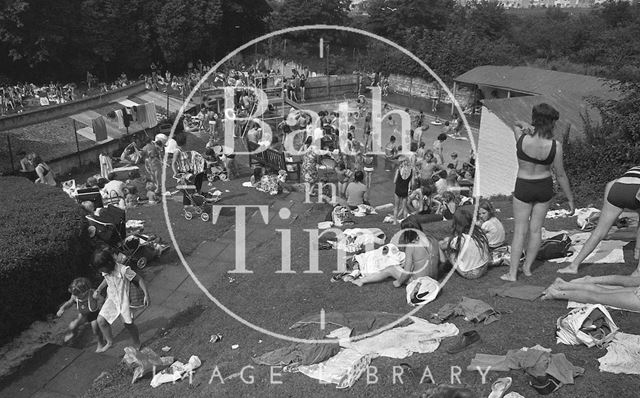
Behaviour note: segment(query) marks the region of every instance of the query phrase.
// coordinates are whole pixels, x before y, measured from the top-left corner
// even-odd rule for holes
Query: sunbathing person
[[[410,216],[401,223],[401,229],[404,231],[402,235],[401,241],[405,246],[405,260],[403,266],[390,266],[379,272],[351,281],[358,286],[370,283],[380,282],[390,278],[394,278],[393,285],[396,287],[401,287],[406,283],[423,276],[428,276],[434,279],[438,278],[440,261],[444,259],[444,254],[439,250],[438,241],[434,238],[424,233],[421,226],[414,216]]]
[[[596,277],[588,276],[572,280],[568,282],[558,278],[554,282],[546,291],[542,299],[555,299],[576,301],[581,303],[606,305],[628,310],[640,312],[640,276],[609,275]]]
[[[605,237],[622,212],[626,209],[640,212],[640,202],[638,199],[637,194],[640,189],[640,165],[632,168],[619,178],[610,182],[606,185],[604,197],[604,202],[597,225],[580,251],[570,265],[557,271],[561,273],[576,274],[580,265],[595,249],[598,245]],[[640,246],[638,242],[640,238],[640,228],[638,228],[636,235],[636,246],[634,252],[634,259],[640,260]],[[640,276],[640,261],[638,267],[632,275]]]

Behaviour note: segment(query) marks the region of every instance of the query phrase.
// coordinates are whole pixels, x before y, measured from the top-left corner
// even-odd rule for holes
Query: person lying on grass
[[[358,279],[352,280],[352,283],[358,286],[370,283],[380,282],[390,278],[394,279],[393,285],[398,288],[420,277],[427,276],[437,280],[439,274],[440,264],[444,259],[444,254],[439,250],[438,241],[434,238],[425,234],[420,224],[414,216],[410,216],[401,223],[401,229],[403,232],[401,239],[405,253],[405,260],[403,265],[390,266],[374,274],[368,275]]]
[[[546,289],[542,299],[549,300],[549,299],[568,300],[589,304],[599,304],[616,307],[627,310],[640,312],[640,276],[609,275],[600,277],[587,276],[569,281],[565,281],[560,278],[556,279],[553,284]]]
[[[603,205],[597,225],[580,251],[570,265],[557,271],[558,273],[576,274],[580,265],[595,249],[598,245],[606,236],[611,228],[625,209],[636,211],[640,214],[640,202],[638,199],[638,193],[640,189],[640,166],[636,166],[629,170],[619,178],[612,181],[607,184],[605,190]],[[639,261],[640,259],[640,226],[636,233],[636,246],[634,252],[634,258]],[[640,260],[638,267],[633,274],[635,276],[640,276]]]

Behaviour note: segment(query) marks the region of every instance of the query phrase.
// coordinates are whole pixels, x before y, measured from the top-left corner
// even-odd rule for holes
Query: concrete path
[[[101,374],[118,363],[124,355],[124,348],[132,342],[119,319],[113,326],[115,346],[103,354],[95,354],[95,339],[81,348],[76,348],[51,344],[47,344],[41,349],[16,372],[0,386],[0,397],[24,398],[37,397],[75,397],[83,395]],[[163,265],[161,271],[154,274],[145,273],[152,302],[151,306],[137,311],[134,316],[140,332],[140,338],[143,345],[169,325],[172,318],[181,311],[185,310],[205,298],[204,294],[194,282],[182,264],[178,263]],[[235,259],[235,227],[214,241],[204,241],[185,258],[193,271],[203,285],[209,286],[220,276],[220,272],[199,272],[216,263],[233,263]],[[304,193],[294,192],[286,196],[280,196],[270,205],[269,214],[270,222],[277,224],[285,221],[277,218],[279,208],[288,207],[292,214],[291,219],[304,211]],[[275,233],[262,228],[249,228],[247,232],[247,250],[265,242],[272,241]],[[248,216],[248,224],[263,225],[264,221],[257,212]]]

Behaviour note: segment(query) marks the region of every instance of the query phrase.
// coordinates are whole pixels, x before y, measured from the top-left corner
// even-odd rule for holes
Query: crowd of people
[[[390,266],[359,278],[347,274],[348,280],[359,286],[392,279],[395,287],[400,287],[424,277],[441,278],[444,271],[454,267],[461,276],[470,279],[482,277],[489,267],[508,263],[509,271],[500,278],[506,281],[516,281],[519,269],[526,276],[531,276],[531,267],[536,259],[542,240],[542,227],[554,194],[552,171],[566,197],[570,215],[575,209],[574,199],[563,165],[563,150],[561,142],[554,138],[553,132],[560,115],[553,107],[543,103],[532,108],[532,123],[518,122],[514,129],[517,144],[515,150],[519,164],[513,198],[513,205],[515,229],[510,246],[505,238],[505,230],[491,202],[482,199],[478,205],[477,223],[472,229],[473,215],[472,206],[461,206],[455,197],[458,192],[455,183],[462,177],[455,163],[446,169],[455,177],[450,179],[448,174],[442,175],[444,189],[439,193],[435,183],[420,178],[421,163],[430,164],[434,154],[424,150],[425,146],[418,142],[412,142],[412,152],[400,155],[393,135],[386,147],[387,170],[394,168],[395,201],[394,222],[399,222],[403,232],[401,244],[412,244],[406,250],[403,264]],[[559,278],[544,292],[543,299],[559,299],[606,305],[636,311],[640,309],[640,249],[636,248],[634,254],[639,266],[631,276],[617,275],[598,277],[583,277],[568,282]],[[625,209],[640,212],[640,167],[634,167],[619,178],[607,184],[601,216],[597,226],[571,264],[557,272],[568,274],[576,274],[579,266],[596,248]],[[364,181],[364,173],[359,169],[355,174],[352,193],[347,184],[347,202],[350,208],[366,202],[368,190]],[[434,221],[451,220],[452,234],[438,242],[423,226],[432,219],[432,213]],[[437,193],[441,195],[438,206],[446,208],[441,214],[424,212],[424,208],[430,208]],[[438,173],[435,167],[428,166],[427,177]],[[439,152],[443,140],[434,144],[434,152]],[[339,165],[339,175],[343,176],[344,165]],[[509,255],[495,257],[497,252]],[[457,156],[451,156],[452,162],[457,161]],[[640,228],[637,233],[640,240]]]
[[[463,278],[474,279],[484,276],[490,267],[504,263],[505,257],[495,263],[495,252],[507,248],[509,271],[500,278],[506,281],[516,281],[519,270],[528,277],[542,241],[541,234],[543,223],[554,194],[552,172],[564,192],[571,212],[575,209],[574,200],[564,168],[562,143],[552,136],[559,113],[546,103],[533,107],[531,124],[518,121],[515,128],[518,169],[513,198],[514,231],[511,243],[506,241],[505,230],[490,200],[480,200],[478,214],[474,214],[470,205],[475,173],[475,160],[473,152],[464,160],[455,152],[445,153],[447,138],[461,134],[463,128],[461,118],[456,115],[453,120],[442,123],[438,119],[430,124],[444,127],[431,144],[426,140],[430,127],[423,112],[413,113],[409,148],[404,150],[398,143],[398,121],[391,117],[384,121],[393,133],[384,147],[384,169],[394,185],[393,214],[390,221],[401,226],[403,242],[410,245],[405,251],[405,262],[351,281],[359,286],[391,279],[398,288],[423,277],[438,278],[454,267]],[[147,177],[132,175],[124,182],[119,182],[110,170],[112,166],[105,160],[101,178],[88,180],[86,186],[100,188],[106,201],[118,197],[114,204],[123,208],[133,206],[142,199],[154,204],[159,200],[162,170],[169,167],[180,184],[189,185],[194,193],[204,195],[202,182],[225,173],[225,178],[236,178],[238,174],[234,154],[222,144],[225,113],[205,101],[195,116],[187,115],[178,123],[180,127],[174,138],[159,134],[145,142],[134,138],[118,158],[122,165],[142,165]],[[311,195],[326,195],[316,190],[326,177],[319,170],[334,171],[339,203],[352,210],[369,204],[377,158],[373,155],[371,113],[365,111],[360,121],[350,118],[348,130],[341,131],[338,112],[320,111],[320,125],[312,127],[310,114],[293,108],[281,123],[272,123],[274,135],[268,136],[257,122],[236,121],[235,136],[284,153],[283,143],[289,134],[303,131],[294,142],[297,154],[285,153],[290,161],[299,156],[302,179]],[[612,276],[600,278],[585,277],[569,282],[559,279],[544,292],[547,299],[568,299],[640,310],[640,276]],[[636,195],[640,186],[640,171],[636,168],[607,185],[602,213],[599,224],[572,264],[558,272],[576,273],[580,264],[595,248],[624,209],[640,210],[640,201]],[[257,101],[254,92],[241,86],[270,86],[269,78],[279,78],[273,71],[238,66],[215,75],[213,82],[237,87],[234,98],[236,116],[249,115]],[[93,322],[101,351],[109,348],[111,339],[108,325],[118,316],[122,316],[137,345],[137,331],[121,302],[116,301],[97,316],[91,309],[83,320]],[[151,88],[164,84],[191,88],[209,68],[198,63],[186,76],[176,77],[155,67],[147,81]],[[252,175],[251,185],[271,194],[295,189],[286,179],[293,170],[281,170],[277,175],[268,175],[263,168],[255,168]],[[56,185],[54,173],[36,154],[21,152],[21,173],[35,182]],[[136,279],[135,273],[111,262],[111,254],[101,254],[98,264],[112,295],[125,288],[110,280],[109,275],[119,273],[129,280]],[[283,94],[295,101],[303,101],[305,74],[295,71],[291,77],[282,81]],[[208,143],[198,151],[184,151],[186,134],[182,130],[208,134]],[[425,224],[444,220],[451,223],[451,235],[437,241],[425,228]],[[62,311],[74,301],[91,300],[85,291],[76,287]],[[185,189],[182,204],[186,207],[193,205],[192,198]],[[146,194],[138,193],[133,182],[141,178]],[[618,285],[620,289],[603,289],[602,284]],[[640,250],[636,248],[635,258],[640,260]],[[119,84],[128,84],[124,74]],[[162,163],[166,152],[170,163]]]

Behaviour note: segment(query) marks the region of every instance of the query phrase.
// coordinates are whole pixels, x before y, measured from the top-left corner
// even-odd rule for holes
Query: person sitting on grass
[[[409,195],[408,201],[408,205],[411,215],[421,215],[428,214],[432,213],[433,209],[432,197],[435,193],[435,186],[427,181],[423,181],[420,187],[416,189]]]
[[[90,323],[93,333],[97,337],[98,343],[96,352],[100,352],[106,344],[97,323],[98,313],[100,309],[98,301],[93,296],[94,291],[91,287],[91,283],[87,278],[81,277],[73,280],[68,289],[71,294],[70,298],[62,305],[56,313],[57,317],[61,317],[67,309],[75,304],[78,311],[78,315],[69,325],[69,331],[65,334],[64,341],[68,342],[75,336],[79,327],[86,323]]]
[[[363,183],[364,179],[364,173],[361,171],[356,171],[354,175],[354,181],[348,184],[345,191],[345,194],[348,207],[352,210],[358,209],[358,205],[364,204],[368,204],[367,200],[368,196],[368,191],[367,186]]]
[[[452,237],[447,237],[440,242],[440,247],[447,255],[447,257],[452,265],[457,265],[457,270],[460,275],[467,279],[476,279],[481,277],[486,273],[490,259],[489,246],[487,238],[480,228],[476,227],[472,228],[472,222],[473,218],[472,211],[468,208],[460,208],[455,211],[452,224]]]
[[[587,276],[569,281],[568,282],[558,278],[546,289],[542,299],[546,300],[553,299],[574,301],[587,304],[600,304],[619,308],[631,311],[640,312],[640,276],[609,275],[600,277]]]
[[[505,243],[505,232],[504,227],[500,221],[495,215],[495,209],[491,202],[487,200],[481,200],[479,204],[478,217],[478,225],[485,234],[489,244],[490,249],[494,249],[503,246]]]
[[[106,341],[105,345],[95,352],[105,352],[114,345],[111,325],[118,317],[122,318],[125,327],[131,335],[134,348],[140,349],[141,343],[139,337],[139,332],[133,320],[130,306],[129,295],[131,283],[136,282],[144,294],[143,304],[147,307],[150,303],[149,294],[144,280],[129,267],[116,262],[116,257],[112,249],[106,247],[94,253],[92,261],[93,267],[105,277],[93,295],[94,299],[98,298],[102,290],[107,286],[107,296],[98,316],[97,321]]]
[[[418,278],[426,276],[437,279],[439,275],[441,261],[444,260],[444,254],[440,251],[437,240],[434,237],[426,235],[416,217],[410,216],[402,222],[400,227],[403,232],[401,239],[401,243],[405,249],[405,259],[403,265],[390,266],[378,272],[352,281],[352,283],[358,286],[363,286],[364,284],[380,282],[390,278],[394,279],[393,283],[394,287],[400,287]]]

